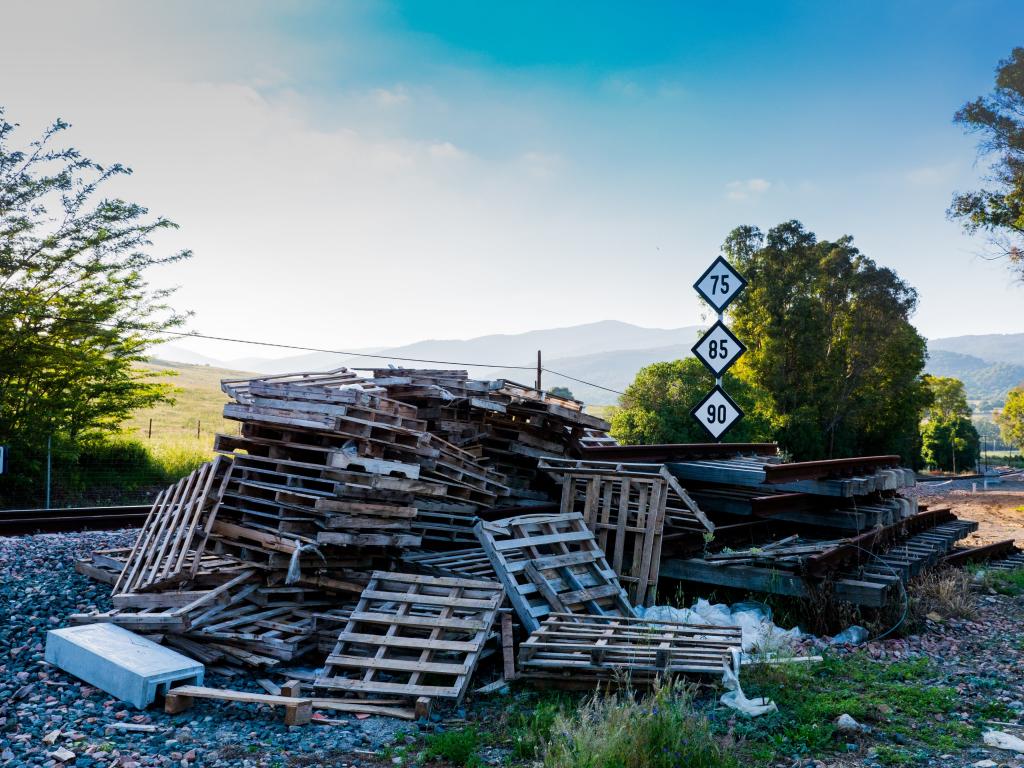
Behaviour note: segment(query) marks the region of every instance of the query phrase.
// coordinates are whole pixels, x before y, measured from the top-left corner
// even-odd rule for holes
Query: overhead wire
[[[89,324],[108,328],[134,330],[183,338],[195,338],[233,343],[246,344],[287,350],[333,354],[351,357],[470,367],[536,371],[538,367],[531,365],[521,365],[454,361],[400,356],[375,353],[358,352],[238,338],[190,332],[151,328],[147,326],[70,318],[59,316],[47,316],[47,319],[76,323]],[[541,366],[540,371],[563,377],[568,380],[620,395],[624,392]]]

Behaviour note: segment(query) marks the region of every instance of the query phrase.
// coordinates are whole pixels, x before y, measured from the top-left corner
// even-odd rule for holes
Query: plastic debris
[[[845,644],[858,645],[864,643],[868,638],[869,634],[866,628],[858,625],[852,625],[834,636],[831,641],[832,645]]]
[[[720,702],[726,706],[750,717],[755,717],[778,711],[776,704],[771,700],[761,697],[754,699],[748,698],[743,692],[737,675],[733,667],[726,666],[723,675],[723,685],[728,691],[720,697]],[[738,653],[735,660],[738,660]]]
[[[983,742],[988,746],[995,747],[1001,749],[1020,753],[1024,753],[1024,741],[1020,738],[1004,732],[998,731],[988,731],[983,734]]]
[[[766,652],[787,647],[804,635],[797,626],[787,631],[773,624],[771,610],[765,604],[754,602],[742,602],[729,606],[725,604],[712,604],[704,599],[699,599],[689,608],[676,608],[669,606],[636,607],[637,616],[658,621],[667,621],[718,626],[740,626],[742,633],[742,649],[746,652],[759,651]]]

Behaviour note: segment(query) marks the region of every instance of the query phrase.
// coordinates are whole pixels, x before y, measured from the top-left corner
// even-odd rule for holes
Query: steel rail
[[[0,510],[0,536],[10,536],[46,533],[116,530],[142,526],[150,509],[150,505],[132,505],[130,506],[80,507],[61,509],[34,509]]]
[[[860,474],[872,474],[879,469],[894,468],[901,466],[901,458],[896,455],[885,455],[883,456],[871,456],[776,464],[765,464],[764,469],[766,478],[765,482],[770,484],[783,483],[802,480],[814,480],[854,476]]]

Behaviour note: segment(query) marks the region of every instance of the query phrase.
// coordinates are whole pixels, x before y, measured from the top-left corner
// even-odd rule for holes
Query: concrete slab
[[[154,702],[158,695],[165,695],[168,688],[183,684],[202,686],[205,668],[200,662],[161,646],[124,628],[108,623],[99,623],[69,627],[48,631],[45,652],[46,661],[125,702],[141,709]]]

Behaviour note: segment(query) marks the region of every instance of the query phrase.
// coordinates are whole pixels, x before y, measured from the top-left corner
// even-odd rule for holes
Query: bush
[[[597,694],[585,701],[576,714],[558,714],[553,724],[550,740],[544,745],[543,764],[546,768],[674,768],[681,765],[690,768],[731,768],[739,765],[736,757],[722,748],[712,733],[708,720],[693,709],[691,692],[680,684],[665,683],[638,700],[629,692],[605,696]]]

